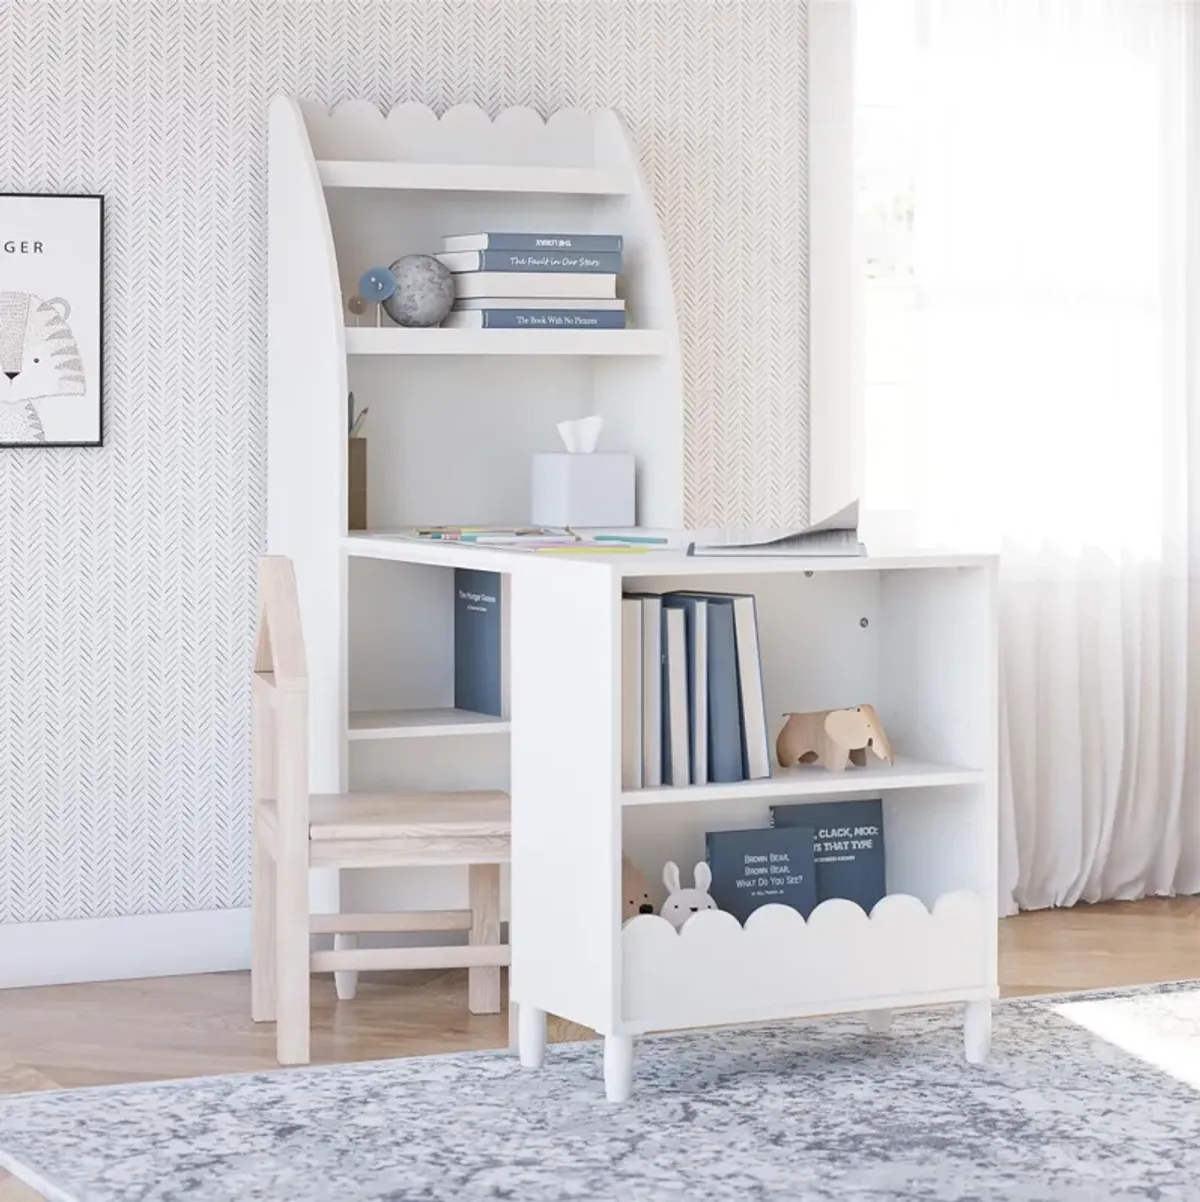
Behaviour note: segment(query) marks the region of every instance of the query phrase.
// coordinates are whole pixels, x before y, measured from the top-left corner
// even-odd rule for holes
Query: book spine
[[[503,683],[503,658],[501,577],[499,573],[469,569],[456,569],[454,576],[455,603],[454,612],[454,686],[455,708],[502,717]]]
[[[522,272],[621,273],[623,255],[619,252],[575,252],[526,252],[487,250],[474,253],[479,263],[475,268],[456,266],[458,259],[446,264],[452,271],[475,270],[481,271]]]
[[[503,329],[549,328],[570,329],[624,329],[626,325],[626,314],[619,310],[482,309],[482,328]]]
[[[732,603],[718,602],[708,606],[708,780],[714,783],[729,783],[744,780],[742,738],[736,645]]]
[[[486,235],[486,249],[504,251],[561,251],[619,253],[623,250],[623,235],[577,234],[527,234],[499,233]]]
[[[642,715],[643,695],[642,672],[642,602],[636,598],[624,598],[622,602],[622,786],[626,789],[642,788]]]

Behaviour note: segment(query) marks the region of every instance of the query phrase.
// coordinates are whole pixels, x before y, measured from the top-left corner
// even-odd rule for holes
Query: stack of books
[[[481,233],[445,236],[442,253],[435,256],[455,275],[456,299],[451,313],[441,324],[447,328],[564,329],[625,329],[624,301],[616,297],[616,279],[622,268],[623,242],[622,235],[590,234]]]
[[[622,604],[622,776],[625,789],[735,782],[770,777],[770,762],[756,606],[754,595],[683,592],[625,595]]]
[[[867,915],[886,892],[882,799],[773,806],[771,810],[771,829],[708,832],[706,839],[706,859],[712,873],[710,892],[719,909],[730,912],[743,923],[756,908],[773,903],[789,905],[807,917],[819,902],[843,897],[858,904]]]

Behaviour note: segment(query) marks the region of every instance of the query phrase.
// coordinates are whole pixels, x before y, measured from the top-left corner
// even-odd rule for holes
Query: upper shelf
[[[834,774],[816,766],[774,767],[770,779],[706,785],[657,787],[623,791],[622,805],[631,806],[723,800],[755,801],[785,799],[798,801],[821,798],[842,793],[971,785],[985,782],[985,775],[981,770],[901,758],[894,765],[878,764]]]
[[[582,167],[528,166],[364,160],[343,160],[323,159],[317,161],[318,172],[325,187],[441,191],[599,195],[628,195],[632,190],[631,180],[615,171]]]
[[[666,332],[655,330],[568,330],[444,329],[440,328],[414,329],[394,327],[350,327],[345,329],[346,351],[352,355],[515,355],[640,356],[665,354],[668,345]]]

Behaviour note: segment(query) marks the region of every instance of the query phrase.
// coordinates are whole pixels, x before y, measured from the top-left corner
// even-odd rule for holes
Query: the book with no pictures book
[[[453,311],[441,322],[442,328],[461,329],[598,329],[621,330],[626,327],[626,314],[620,310],[553,309],[547,308],[524,309],[501,308],[497,309],[478,309]]]
[[[712,874],[710,893],[719,908],[732,914],[742,923],[760,906],[771,903],[789,905],[807,917],[817,904],[813,856],[813,828],[789,827],[713,832],[706,834],[706,859]]]
[[[885,856],[882,799],[771,806],[771,818],[774,829],[786,829],[793,826],[811,829],[813,833],[817,895],[820,902],[832,898],[845,898],[855,902],[867,913],[886,893]]]

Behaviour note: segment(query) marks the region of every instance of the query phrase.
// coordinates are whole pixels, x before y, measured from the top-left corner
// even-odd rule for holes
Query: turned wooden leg
[[[477,864],[469,866],[469,904],[472,916],[472,925],[469,938],[470,945],[499,946],[501,941],[500,914],[500,866],[496,864]],[[468,969],[468,1007],[471,1013],[480,1014],[499,1013],[501,1008],[501,968],[496,967],[476,967]]]
[[[891,1027],[893,1016],[893,1011],[889,1009],[867,1011],[866,1018],[868,1029],[871,1033],[879,1034],[886,1033]]]
[[[632,1093],[633,1053],[633,1039],[629,1036],[605,1035],[604,1040],[604,1074],[606,1097],[609,1102],[616,1103],[628,1101]]]
[[[522,1066],[532,1068],[541,1068],[544,1062],[547,1029],[546,1012],[526,1004],[521,1004],[518,1008],[518,1049]]]
[[[991,1039],[991,1003],[985,1000],[966,1002],[964,1009],[964,1042],[966,1059],[973,1064],[983,1064],[989,1055]]]
[[[336,995],[339,1001],[349,1001],[355,999],[358,977],[358,970],[342,970],[334,972],[335,987]],[[352,950],[358,947],[359,939],[357,934],[351,933],[340,933],[334,935],[334,950]]]

